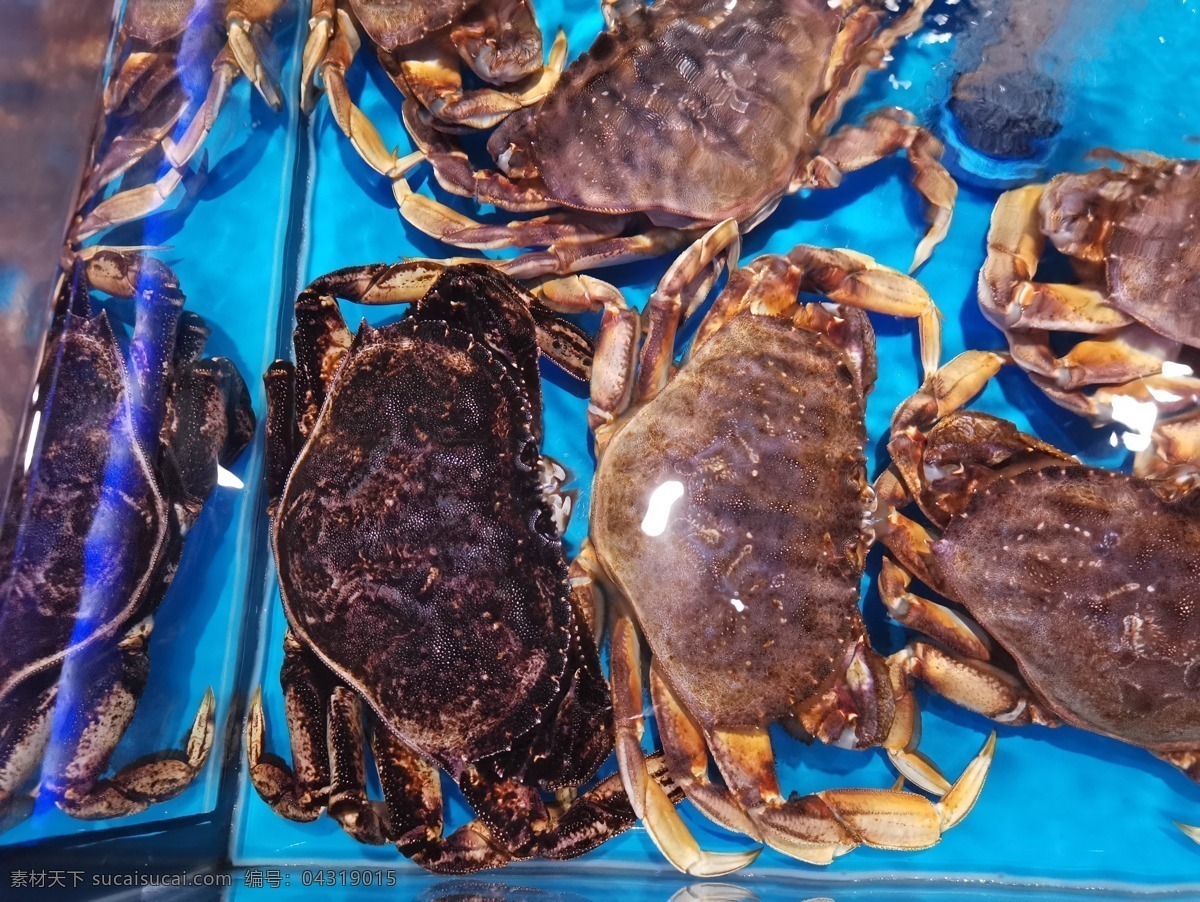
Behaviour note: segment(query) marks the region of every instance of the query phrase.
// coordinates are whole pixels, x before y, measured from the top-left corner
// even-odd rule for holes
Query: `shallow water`
[[[215,326],[209,352],[231,355],[250,383],[261,422],[261,371],[288,342],[290,298],[308,280],[341,266],[451,253],[398,220],[387,184],[357,157],[321,102],[311,123],[296,117],[294,67],[285,72],[290,107],[277,122],[243,82],[222,121],[226,143],[209,161],[209,177],[185,215],[154,216],[146,225],[147,243],[170,242],[172,262],[194,309]],[[4,843],[195,815],[215,810],[221,752],[236,754],[239,773],[231,856],[236,865],[273,863],[389,866],[416,872],[394,849],[357,845],[327,816],[305,825],[281,819],[262,802],[244,777],[239,740],[241,710],[255,685],[263,685],[270,750],[289,758],[278,678],[284,627],[260,508],[261,443],[256,443],[236,465],[246,490],[217,489],[185,549],[183,564],[158,618],[149,688],[114,763],[120,765],[155,747],[177,743],[206,685],[218,687],[218,744],[202,777],[179,798],[117,824],[83,824],[50,810],[2,837]],[[1022,883],[1200,887],[1200,850],[1173,827],[1172,819],[1200,821],[1200,787],[1145,752],[1071,729],[1001,728],[993,770],[976,810],[935,848],[912,854],[860,849],[822,870],[765,851],[748,874],[838,884],[868,877],[941,880],[990,878]],[[1039,64],[1062,80],[1063,125],[1046,163],[1050,173],[1085,168],[1087,151],[1099,146],[1193,156],[1200,129],[1200,72],[1192,51],[1200,37],[1200,5],[1194,0],[1145,0],[1131,4],[1075,4]],[[901,157],[848,176],[839,190],[788,199],[744,241],[743,260],[806,243],[852,248],[905,269],[924,225]],[[999,348],[1003,337],[978,314],[974,291],[989,214],[999,192],[963,184],[949,237],[918,275],[944,313],[943,360],[967,348]],[[953,29],[971,18],[965,4],[942,1],[931,10],[931,28],[898,47],[890,71],[873,75],[842,117],[848,123],[880,105],[902,105],[938,131],[957,42]],[[1045,400],[1018,371],[1004,372],[972,406],[1003,417],[1093,464],[1128,466],[1121,434],[1084,425]],[[565,539],[572,554],[585,534],[593,463],[584,422],[585,389],[546,366],[545,452],[572,470],[580,502]],[[775,745],[783,787],[803,793],[836,787],[887,787],[895,778],[882,754],[807,747],[777,731]],[[913,324],[876,316],[880,379],[869,401],[870,470],[877,473],[891,411],[916,388],[919,375]],[[949,774],[956,774],[980,747],[992,725],[923,692],[923,749]],[[388,144],[407,150],[394,89],[364,54],[349,83]],[[640,828],[566,867],[578,872],[666,872],[668,868]],[[574,54],[586,47],[602,25],[594,0],[541,0],[537,11],[547,33],[562,24]],[[603,272],[640,307],[670,261],[666,258]],[[874,585],[878,551],[864,581],[864,605],[877,647],[888,652],[903,644],[902,631],[886,624]],[[706,848],[734,848],[742,844],[684,805],[685,817]],[[463,802],[447,785],[448,831],[469,817]],[[241,627],[250,643],[245,684],[236,682]],[[367,318],[378,323],[399,313],[372,308]],[[561,865],[533,863],[520,869],[545,873]],[[421,174],[421,189],[448,199]],[[343,305],[348,321],[356,323],[362,311]]]

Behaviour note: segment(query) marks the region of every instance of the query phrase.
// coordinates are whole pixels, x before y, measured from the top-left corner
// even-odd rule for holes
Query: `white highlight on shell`
[[[1158,417],[1158,406],[1152,401],[1143,401],[1123,395],[1117,395],[1112,398],[1111,407],[1111,415],[1113,420],[1125,426],[1130,430],[1120,436],[1121,441],[1129,451],[1139,452],[1149,447],[1152,437],[1153,429]]]
[[[1161,371],[1162,375],[1170,377],[1183,377],[1192,376],[1194,372],[1193,368],[1189,365],[1170,360],[1166,360],[1162,362]]]
[[[685,493],[683,483],[677,480],[668,480],[656,487],[650,496],[645,514],[641,523],[641,528],[644,534],[653,537],[661,536],[665,532],[669,519],[671,508]]]
[[[31,424],[24,457],[24,471],[28,471],[31,465],[39,434],[40,421],[42,412],[35,409]]]
[[[228,470],[218,464],[217,471],[217,484],[222,487],[231,488],[239,490],[244,488],[244,482],[237,476]]]
[[[730,603],[739,613],[745,610],[746,606],[742,600],[738,598],[734,597],[730,599]]]

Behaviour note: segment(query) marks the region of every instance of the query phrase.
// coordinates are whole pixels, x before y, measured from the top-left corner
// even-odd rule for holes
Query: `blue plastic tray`
[[[386,183],[360,161],[321,103],[312,122],[275,121],[243,83],[222,120],[228,147],[209,157],[210,176],[186,217],[154,217],[141,241],[174,245],[169,255],[194,308],[216,327],[210,350],[231,355],[246,375],[262,413],[259,373],[286,342],[290,297],[311,278],[344,265],[455,253],[399,221]],[[995,765],[978,807],[938,847],[917,854],[859,850],[820,870],[766,851],[740,880],[817,896],[816,885],[842,886],[867,880],[935,883],[992,880],[1015,885],[1200,890],[1200,850],[1171,826],[1172,819],[1200,821],[1200,787],[1143,751],[1070,729],[1001,729]],[[157,621],[150,686],[115,764],[179,739],[205,685],[217,686],[221,717],[262,684],[272,751],[289,756],[278,679],[284,623],[265,537],[259,490],[260,443],[237,465],[247,491],[218,490],[187,546],[182,569]],[[1199,6],[1188,0],[1154,0],[1138,4],[1078,3],[1040,64],[1062,81],[1066,100],[1062,129],[1050,151],[1049,172],[1086,168],[1085,153],[1098,146],[1192,156],[1200,129]],[[901,157],[852,174],[837,191],[789,198],[745,240],[743,260],[803,242],[852,248],[905,269],[924,224]],[[213,811],[221,752],[238,749],[240,773],[231,854],[234,864],[393,868],[417,876],[420,872],[393,849],[358,846],[328,818],[300,825],[275,816],[245,780],[236,722],[221,730],[210,765],[186,794],[139,817],[146,824]],[[962,186],[950,236],[919,275],[946,315],[944,359],[964,349],[998,347],[1003,339],[978,313],[974,289],[990,212],[998,193]],[[970,16],[960,3],[944,0],[930,11],[930,28],[897,48],[889,72],[873,74],[842,120],[851,123],[879,105],[903,105],[931,125],[938,122],[953,69],[954,27]],[[1019,372],[1006,372],[976,403],[1094,464],[1127,466],[1119,435],[1082,424],[1047,402]],[[574,471],[581,501],[566,537],[572,553],[585,533],[592,462],[584,418],[584,389],[546,368],[546,451]],[[776,750],[783,786],[801,793],[836,787],[885,787],[895,778],[881,755],[805,746],[778,732]],[[874,473],[886,458],[882,445],[891,412],[919,381],[912,324],[873,316],[879,339],[880,381],[868,404]],[[676,880],[642,830],[634,830],[571,865],[525,864],[494,881],[603,873],[617,886],[640,875]],[[966,764],[993,725],[923,693],[925,750],[950,774]],[[350,77],[351,88],[390,144],[407,149],[395,91],[365,51]],[[573,54],[587,47],[601,26],[596,0],[540,0],[535,4],[546,33],[565,26]],[[604,272],[640,306],[669,262],[666,258]],[[901,631],[885,623],[874,585],[878,553],[864,583],[864,605],[877,647],[891,651],[903,642]],[[3,837],[2,842],[27,841],[90,828],[51,811]],[[716,849],[742,845],[685,806],[685,816],[704,846]],[[248,685],[233,684],[241,628],[259,642]],[[448,790],[449,829],[470,816],[459,798]],[[449,199],[425,175],[421,189]],[[296,96],[295,70],[288,66],[289,101]],[[394,314],[376,309],[367,317],[377,323]],[[422,875],[412,888],[436,885]],[[351,323],[362,314],[346,305]]]

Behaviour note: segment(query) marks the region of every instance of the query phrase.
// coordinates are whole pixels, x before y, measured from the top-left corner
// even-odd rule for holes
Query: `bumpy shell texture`
[[[1162,501],[1149,482],[1118,473],[1078,466],[1039,469],[995,482],[950,523],[933,549],[952,593],[1016,661],[1027,681],[1064,721],[1159,751],[1194,749],[1200,741],[1200,558],[1200,506],[1194,498],[1175,503]]]
[[[443,322],[413,318],[376,330],[363,326],[335,379],[314,430],[291,475],[282,500],[274,537],[285,608],[294,631],[365,698],[388,728],[456,775],[466,763],[504,749],[539,722],[563,675],[571,622],[561,544],[536,479],[538,457],[528,400],[513,377],[480,340]]]
[[[633,13],[612,33],[604,33],[565,73],[553,92],[538,107],[512,117],[497,133],[496,146],[524,131],[551,197],[565,205],[605,212],[656,212],[700,222],[747,216],[785,190],[799,156],[814,143],[808,120],[813,101],[823,91],[823,74],[842,16],[822,0],[659,0]]]
[[[1200,347],[1200,235],[1197,211],[1200,207],[1200,162],[1183,162],[1158,182],[1155,189],[1140,196],[1134,207],[1115,219],[1108,243],[1108,278],[1113,305],[1164,335],[1177,338],[1192,347]]]
[[[652,652],[690,711],[708,726],[756,726],[784,716],[840,663],[842,650],[863,631],[857,604],[861,571],[858,555],[864,509],[864,398],[845,352],[826,337],[794,328],[788,320],[743,314],[721,328],[652,403],[637,413],[609,444],[594,486],[592,532],[608,570],[634,606]]]

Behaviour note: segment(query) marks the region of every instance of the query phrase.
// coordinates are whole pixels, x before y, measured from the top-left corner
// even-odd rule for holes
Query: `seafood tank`
[[[183,897],[562,898],[711,899],[1195,895],[1200,883],[1200,435],[1195,300],[1200,299],[1199,6],[1191,0],[887,0],[125,0],[63,6],[30,0],[2,12],[3,322],[8,378],[0,397],[0,562],[0,886],[6,899],[48,888],[93,898],[167,882]]]

